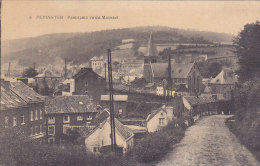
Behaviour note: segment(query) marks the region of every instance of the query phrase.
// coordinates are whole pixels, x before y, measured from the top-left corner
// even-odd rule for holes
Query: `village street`
[[[164,159],[157,165],[162,166],[219,166],[223,165],[228,166],[255,166],[260,165],[259,163],[253,156],[244,146],[240,144],[238,140],[229,130],[225,125],[225,119],[230,116],[224,115],[215,115],[213,116],[207,116],[203,117],[199,120],[194,125],[187,129],[185,136],[180,143],[176,144],[172,152],[168,153]]]

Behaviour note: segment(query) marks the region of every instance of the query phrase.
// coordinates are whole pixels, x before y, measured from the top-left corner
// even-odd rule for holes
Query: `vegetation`
[[[240,81],[233,93],[233,100],[235,112],[234,122],[227,123],[231,130],[240,140],[250,150],[255,154],[256,158],[260,161],[260,133],[259,135],[260,127],[260,121],[259,117],[260,109],[260,83],[259,81],[260,77],[259,73],[260,73],[260,28],[259,22],[256,23],[245,25],[244,29],[239,34],[234,43],[236,47],[236,51],[239,56],[240,67],[238,71],[239,81]]]
[[[199,61],[198,66],[203,78],[208,78],[212,77],[212,78],[216,77],[221,71],[222,69],[222,64],[215,62],[210,63],[208,62],[200,62]]]
[[[166,127],[161,130],[154,133],[149,134],[144,138],[139,141],[133,150],[134,158],[136,160],[139,162],[149,163],[159,161],[163,157],[172,149],[172,145],[180,141],[184,135],[184,130],[185,128],[175,126],[175,123],[171,122]]]
[[[234,40],[235,52],[238,56],[239,60],[239,64],[240,66],[238,71],[237,72],[239,76],[239,81],[244,82],[257,76],[259,77],[260,75],[259,70],[260,72],[260,22],[257,21],[256,23],[248,24],[244,26],[244,28]]]
[[[226,34],[222,34],[210,32],[190,31],[165,27],[159,27],[142,27],[100,31],[96,32],[86,33],[54,34],[40,36],[35,38],[30,38],[8,41],[4,41],[3,46],[3,53],[2,57],[5,62],[18,60],[21,66],[27,66],[36,61],[38,66],[49,64],[61,65],[64,66],[63,61],[64,58],[75,64],[81,64],[88,61],[91,58],[95,56],[99,56],[109,48],[113,48],[121,44],[122,39],[132,38],[138,40],[137,46],[141,44],[146,44],[149,38],[150,32],[153,31],[155,43],[167,43],[180,42],[185,43],[190,42],[195,43],[207,43],[210,41],[222,42],[220,41],[231,41],[232,36]]]
[[[87,152],[84,146],[74,142],[63,147],[56,145],[50,145],[42,143],[43,144],[36,143],[19,133],[15,131],[9,131],[4,133],[0,133],[0,165],[5,165],[12,166],[19,165],[23,165],[52,166],[71,166],[69,165],[85,166],[89,165],[94,166],[102,166],[100,165],[116,166],[150,165],[155,162],[160,160],[165,154],[171,150],[172,145],[180,141],[184,134],[184,127],[175,127],[175,124],[173,122],[161,130],[156,132],[152,134],[149,134],[142,139],[138,141],[135,147],[131,150],[124,156],[118,156],[116,157],[112,154],[96,155],[90,152]],[[78,137],[77,133],[71,132],[68,137],[71,138]]]
[[[38,76],[38,73],[34,68],[30,67],[28,68],[23,72],[22,76],[26,78],[31,78],[36,76],[37,74]]]

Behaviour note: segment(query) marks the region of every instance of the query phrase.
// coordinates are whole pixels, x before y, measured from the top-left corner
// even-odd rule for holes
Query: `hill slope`
[[[139,44],[146,43],[152,30],[153,32],[155,42],[160,43],[185,42],[207,43],[210,42],[228,42],[232,40],[232,35],[210,32],[177,29],[158,26],[154,26],[152,27],[142,27],[108,30],[99,31],[95,32],[79,33],[55,34],[50,34],[32,38],[28,38],[13,40],[3,41],[2,50],[2,62],[17,61],[20,65],[25,66],[32,65],[33,61],[37,63],[37,65],[56,64],[64,58],[68,58],[72,63],[77,64],[87,62],[92,56],[98,56],[103,53],[109,48],[113,48],[118,45],[120,45],[122,39],[133,38],[138,40]]]

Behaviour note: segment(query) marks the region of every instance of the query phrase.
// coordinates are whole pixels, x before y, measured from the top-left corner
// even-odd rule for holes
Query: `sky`
[[[260,2],[254,1],[183,1],[109,1],[60,1],[46,1],[2,0],[2,40],[29,37],[33,37],[45,34],[58,33],[83,32],[87,32],[103,30],[142,26],[155,26],[159,25],[177,28],[229,33],[235,35],[242,30],[245,24],[254,22],[260,19]],[[114,16],[119,19],[90,19],[91,16]],[[66,18],[69,16],[88,16],[89,19],[79,19],[73,20]],[[43,16],[63,16],[63,19],[39,19],[39,17],[43,18]]]

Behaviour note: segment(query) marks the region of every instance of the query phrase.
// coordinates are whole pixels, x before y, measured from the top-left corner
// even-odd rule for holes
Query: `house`
[[[62,78],[55,73],[55,72],[48,69],[45,69],[43,73],[39,74],[38,75],[34,77],[35,83],[35,91],[40,94],[44,96],[47,96],[52,95],[57,91],[58,87],[60,84]]]
[[[66,80],[65,79],[64,85],[67,87],[62,91],[63,95],[88,95],[92,97],[95,101],[99,101],[100,99],[101,94],[104,94],[105,90],[105,84],[106,86],[105,79],[100,76],[91,69],[93,68],[81,68],[81,70],[70,79]]]
[[[230,100],[231,98],[231,94],[233,89],[234,89],[237,79],[234,73],[231,69],[226,69],[228,68],[224,69],[215,77],[216,78],[211,79],[209,83],[208,84],[211,89],[212,93],[215,94],[223,94],[223,96],[226,100]]]
[[[174,115],[173,114],[173,107],[167,106],[168,107],[163,106],[163,107],[157,109],[153,111],[147,116],[146,123],[147,131],[150,132],[154,132],[160,130],[161,128],[166,126],[169,122],[173,120]]]
[[[71,96],[58,96],[47,98],[45,102],[46,119],[47,131],[46,129],[47,141],[50,143],[61,143],[64,141],[63,138],[63,134],[66,134],[67,129],[69,128],[73,129],[77,128],[78,129],[82,127],[87,127],[98,112],[97,106],[93,103],[92,99],[87,95],[75,95]]]
[[[35,91],[20,81],[16,82],[11,82],[11,83],[7,81],[1,80],[1,107],[0,116],[1,120],[0,131],[2,131],[5,129],[18,129],[19,131],[32,139],[42,142],[44,138],[45,132],[45,123],[44,119],[45,115],[44,108],[44,97],[35,92]]]
[[[121,118],[126,116],[127,114],[127,109],[126,111],[128,100],[128,95],[113,95],[114,103],[114,113],[116,117],[120,117]],[[109,108],[110,104],[110,100],[109,95],[101,95],[100,101],[100,105],[106,108]]]
[[[192,96],[183,96],[184,112],[185,116],[192,118],[194,121],[198,120],[200,116],[206,115],[217,114],[217,102],[213,97],[207,96],[198,96],[200,97]]]
[[[101,57],[94,56],[94,57],[90,59],[90,64],[91,68],[95,71],[96,70],[104,67],[106,60],[104,57],[105,56],[99,56]]]
[[[145,80],[150,83],[154,83],[160,86],[164,85],[164,80],[168,80],[170,76],[171,80],[172,84],[173,82],[171,89],[176,89],[176,90],[180,89],[179,87],[186,87],[184,88],[180,88],[183,90],[183,89],[193,95],[197,95],[201,93],[202,91],[202,77],[200,72],[196,64],[194,63],[175,63],[177,62],[171,60],[171,62],[163,62],[161,61],[159,55],[158,57],[158,52],[153,42],[152,33],[148,42],[148,46],[146,55],[144,57],[144,66],[143,75]],[[168,73],[170,72],[170,75]],[[170,71],[169,70],[170,67]]]
[[[86,135],[85,140],[85,145],[88,150],[95,153],[101,153],[99,152],[103,150],[101,149],[106,149],[111,146],[111,129],[109,112],[106,110],[104,110],[98,114],[91,125],[95,125],[95,128]],[[127,127],[122,124],[119,120],[115,118],[115,127],[116,143],[118,147],[122,150],[122,154],[126,152],[132,148],[134,143],[134,133]]]

